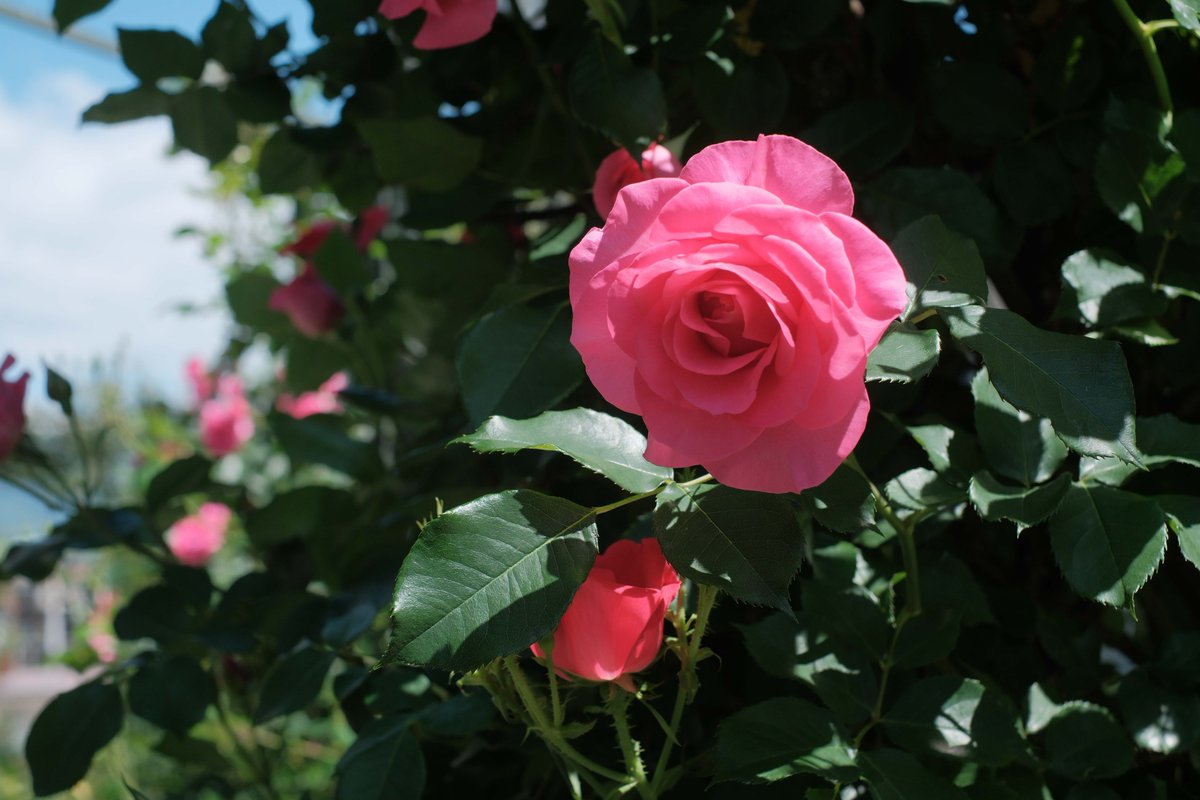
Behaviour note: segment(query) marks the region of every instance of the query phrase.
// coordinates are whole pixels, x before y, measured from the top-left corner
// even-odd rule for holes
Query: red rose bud
[[[27,383],[30,376],[28,372],[24,373],[14,381],[8,381],[3,376],[15,363],[15,358],[8,354],[0,366],[0,461],[7,459],[16,447],[22,435],[26,422],[23,406]]]
[[[413,41],[413,46],[418,49],[427,50],[450,48],[480,39],[491,30],[498,8],[497,0],[382,0],[379,10],[382,15],[391,19],[404,17],[419,9],[425,12],[425,20]]]
[[[318,337],[334,328],[345,313],[344,305],[334,290],[322,280],[310,264],[306,264],[294,280],[274,290],[270,296],[268,306],[271,310],[286,313],[298,331],[311,338]]]
[[[677,595],[681,584],[679,577],[666,560],[656,539],[648,538],[638,542],[623,540],[616,542],[597,558],[588,576],[576,594],[553,635],[553,664],[562,676],[615,682],[629,691],[635,691],[630,674],[644,669],[655,660],[661,647],[665,614]],[[545,657],[543,649],[536,643],[531,649],[537,657]]]

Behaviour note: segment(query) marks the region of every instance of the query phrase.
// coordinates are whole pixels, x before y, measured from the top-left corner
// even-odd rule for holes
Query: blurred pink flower
[[[653,178],[676,177],[683,167],[670,150],[659,144],[653,144],[642,153],[640,165],[624,148],[614,151],[601,162],[597,170],[593,187],[593,201],[600,216],[607,217],[614,205],[618,194],[623,187]]]
[[[201,358],[193,356],[186,362],[185,371],[193,393],[194,405],[198,406],[210,398],[215,390],[215,382],[213,374],[209,371]]]
[[[298,275],[289,283],[274,290],[270,296],[268,306],[271,310],[286,313],[297,330],[305,336],[315,338],[333,329],[345,314],[345,308],[339,296],[317,273],[312,264],[306,264]]]
[[[195,567],[204,566],[223,545],[229,523],[232,517],[232,510],[220,503],[205,502],[195,514],[180,519],[166,532],[166,542],[171,552],[181,563]]]
[[[285,393],[279,396],[276,403],[277,410],[296,419],[318,414],[337,414],[344,410],[338,398],[338,393],[349,386],[348,374],[344,372],[337,372],[323,383],[314,391],[301,393],[297,396]]]
[[[0,461],[5,460],[17,446],[23,432],[26,422],[23,406],[27,383],[30,376],[28,372],[24,373],[14,381],[8,381],[2,375],[15,364],[15,358],[8,354],[0,365]]]
[[[216,394],[199,407],[200,438],[203,444],[213,455],[221,456],[236,452],[253,436],[255,428],[250,405],[245,398],[241,380],[235,375],[223,375],[218,380]]]
[[[115,661],[117,657],[117,641],[114,635],[110,633],[99,632],[95,632],[88,635],[86,639],[87,644],[95,652],[98,659],[101,663],[109,664]]]
[[[425,50],[441,49],[458,46],[480,39],[491,30],[498,8],[497,0],[383,0],[379,10],[383,16],[394,19],[406,16],[419,9],[425,11],[425,19],[413,42],[414,47]]]
[[[287,255],[294,255],[307,260],[312,258],[335,230],[340,230],[348,233],[353,232],[356,247],[362,253],[379,234],[388,221],[389,213],[385,206],[376,205],[365,209],[352,227],[339,220],[323,220],[315,222],[308,226],[297,240],[280,249],[280,253]]]

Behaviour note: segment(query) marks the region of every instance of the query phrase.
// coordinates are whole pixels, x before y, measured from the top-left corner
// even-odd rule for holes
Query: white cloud
[[[61,73],[38,79],[26,105],[0,94],[0,354],[13,351],[24,368],[35,368],[42,359],[82,377],[94,358],[109,361],[119,352],[124,354],[124,382],[131,389],[146,385],[173,398],[183,397],[182,363],[190,353],[213,355],[223,341],[226,319],[223,312],[184,316],[172,309],[181,302],[207,303],[221,294],[221,278],[212,264],[203,261],[198,240],[174,238],[174,231],[185,225],[213,226],[217,221],[217,205],[201,193],[208,182],[206,162],[188,153],[167,158],[171,137],[165,117],[112,126],[79,125],[81,111],[105,94],[103,88],[79,73]]]

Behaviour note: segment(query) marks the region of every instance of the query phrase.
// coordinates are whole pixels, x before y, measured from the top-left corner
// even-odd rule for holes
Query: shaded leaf
[[[865,379],[869,381],[881,381],[901,383],[912,383],[926,376],[937,364],[941,347],[938,333],[935,329],[919,330],[903,323],[893,323],[879,343],[869,354]]]
[[[35,796],[45,796],[69,789],[86,775],[95,754],[117,735],[123,725],[124,711],[120,693],[115,685],[92,681],[56,697],[41,711],[32,726],[25,743],[25,754],[32,776]]]
[[[330,668],[336,659],[334,652],[307,646],[279,660],[265,678],[254,717],[255,724],[259,725],[278,717],[302,710],[312,704],[319,694]]]
[[[970,499],[982,518],[989,521],[1009,520],[1017,524],[1018,532],[1047,519],[1058,509],[1071,484],[1070,476],[1064,472],[1048,483],[1032,487],[1013,487],[1003,484],[986,471],[981,471],[972,476],[969,492]]]
[[[849,737],[835,716],[827,710],[799,698],[779,697],[738,711],[723,720],[718,731],[717,752],[717,780],[774,781],[800,773],[811,773],[832,779],[847,780],[857,777]]]

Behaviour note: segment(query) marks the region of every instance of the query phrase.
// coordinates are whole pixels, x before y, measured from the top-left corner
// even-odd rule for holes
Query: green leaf
[[[471,420],[476,425],[492,414],[520,419],[534,416],[560,401],[578,385],[583,376],[583,368],[578,353],[570,343],[570,318],[563,304],[542,307],[510,306],[484,316],[464,337],[456,361],[464,402]]]
[[[914,114],[910,107],[891,100],[858,100],[820,116],[815,124],[803,131],[802,139],[835,160],[848,173],[855,176],[869,173],[881,168],[901,154],[907,147],[912,137],[915,125]],[[788,3],[798,9],[805,4]],[[758,17],[757,9],[753,20]]]
[[[699,60],[695,68],[692,88],[701,115],[720,139],[754,138],[761,132],[776,129],[788,105],[789,83],[787,72],[778,57],[769,51],[753,58],[721,59],[709,54],[708,58]]]
[[[801,496],[804,503],[820,524],[832,530],[842,532],[856,532],[875,523],[876,502],[869,484],[863,476],[849,466],[842,464],[820,485],[804,491]]]
[[[1071,209],[1074,200],[1071,174],[1052,146],[1034,141],[1017,144],[1000,151],[990,171],[997,196],[1005,210],[1022,226],[1040,225],[1060,217]]]
[[[1176,115],[1170,134],[1170,140],[1182,156],[1187,166],[1187,174],[1190,181],[1194,183],[1200,183],[1200,109],[1193,108],[1182,111]]]
[[[939,63],[930,76],[929,87],[934,114],[954,137],[972,144],[990,146],[1019,139],[1025,131],[1028,123],[1027,93],[1022,83],[1006,69],[992,63],[954,59]]]
[[[1167,536],[1164,511],[1152,499],[1100,485],[1072,484],[1050,524],[1051,540],[1056,559],[1068,581],[1079,594],[1106,604],[1129,607],[1132,603],[1134,595],[1152,575],[1164,557]]]
[[[314,187],[320,184],[322,178],[319,160],[314,152],[298,143],[291,128],[285,126],[278,129],[264,145],[259,157],[258,166],[259,187],[264,193],[273,194],[294,193],[300,189]]]
[[[1095,180],[1100,197],[1114,214],[1138,233],[1156,234],[1174,227],[1173,213],[1182,197],[1172,186],[1185,170],[1184,158],[1163,140],[1169,127],[1166,114],[1153,106],[1138,102],[1123,102],[1114,98],[1110,102],[1105,114],[1107,136],[1096,157]]]
[[[967,500],[964,488],[952,484],[934,471],[923,468],[916,468],[905,472],[888,482],[884,487],[884,493],[892,503],[904,508],[916,511],[957,504]]]
[[[750,19],[750,29],[749,36],[753,39],[781,49],[796,49],[827,31],[841,13],[845,12],[845,5],[838,0],[813,0],[803,3],[796,3],[791,0],[759,0]]]
[[[115,685],[100,683],[97,679],[56,697],[42,710],[33,724],[25,744],[25,756],[32,774],[34,795],[41,797],[67,790],[85,776],[96,753],[117,735],[123,724],[124,710],[119,690]]]
[[[1152,681],[1144,670],[1137,670],[1124,677],[1121,681],[1117,697],[1127,729],[1141,749],[1166,755],[1187,751],[1200,741],[1200,697],[1193,693],[1180,693],[1169,690]]]
[[[982,466],[982,456],[978,444],[970,434],[947,425],[937,424],[909,426],[908,432],[924,451],[936,471],[947,475],[951,479],[957,482],[965,482],[973,471]]]
[[[673,476],[673,469],[650,464],[642,455],[646,447],[646,438],[623,420],[589,409],[580,408],[567,411],[548,411],[532,419],[516,420],[500,416],[490,417],[473,433],[456,438],[451,442],[467,444],[478,452],[501,452],[510,453],[525,449],[549,450],[566,454],[580,464],[608,478],[631,493],[650,491]]]
[[[259,43],[248,10],[228,0],[221,0],[214,14],[205,25],[201,33],[201,40],[206,56],[217,61],[232,74],[266,66],[266,53],[260,53]]]
[[[950,655],[958,641],[962,614],[953,609],[924,610],[920,615],[906,622],[899,631],[892,652],[892,663],[898,667],[909,669],[932,664]]]
[[[909,755],[899,751],[888,749],[876,749],[858,753],[857,761],[868,784],[877,800],[967,800],[967,795],[948,780],[929,771]]]
[[[1169,495],[1155,498],[1167,515],[1167,520],[1182,553],[1196,568],[1200,570],[1200,498],[1188,495]]]
[[[802,610],[824,630],[847,647],[868,654],[875,660],[881,660],[889,648],[893,632],[885,613],[874,596],[864,588],[856,585],[836,587],[821,581],[802,581]]]
[[[1088,102],[1098,87],[1103,77],[1104,55],[1100,37],[1079,18],[1063,20],[1064,24],[1058,26],[1038,55],[1035,70],[1033,84],[1040,96],[1052,107],[1061,112],[1075,111]]]
[[[1048,418],[1059,436],[1081,455],[1113,456],[1134,464],[1140,463],[1134,439],[1134,404],[1131,380],[1119,346],[1114,343],[1042,331],[1011,311],[972,307],[940,311],[956,339],[981,355],[987,365],[992,383],[1006,401],[1032,414]]]
[[[210,485],[209,476],[214,463],[204,455],[196,454],[172,462],[157,473],[151,480],[146,492],[146,506],[149,511],[155,511],[162,508],[171,500],[180,496],[204,490]]]
[[[1006,700],[993,689],[987,689],[978,681],[955,676],[943,675],[924,679],[909,687],[883,717],[883,724],[889,738],[896,744],[917,755],[932,753],[995,767],[1018,761],[1032,761],[1020,731],[1017,716]]]
[[[211,678],[195,659],[187,656],[175,656],[167,659],[156,659],[141,667],[129,682],[129,706],[132,713],[167,731],[184,734],[204,718],[206,710],[214,695],[214,686]]]
[[[358,738],[337,763],[338,778],[336,800],[418,800],[423,794],[426,777],[425,761],[419,744],[410,731],[410,721],[406,718],[384,718],[368,722],[359,733]]]
[[[126,641],[148,638],[163,643],[170,643],[194,630],[194,621],[188,611],[183,597],[175,589],[163,584],[147,587],[139,592],[115,615],[113,623],[114,631],[119,638]]]
[[[1175,19],[1185,28],[1200,35],[1200,0],[1168,0]]]
[[[567,92],[570,106],[580,121],[616,141],[637,157],[666,129],[666,105],[661,84],[656,72],[647,68],[635,67],[629,57],[597,33],[584,46],[571,68],[567,80]]]
[[[892,324],[879,343],[868,356],[865,380],[904,383],[915,382],[926,376],[936,366],[940,353],[940,340],[938,332],[934,329],[920,330],[904,323],[897,322]]]
[[[153,84],[164,78],[180,77],[195,80],[199,78],[204,67],[204,57],[197,45],[188,38],[173,30],[142,29],[138,30],[118,28],[117,32],[122,58],[128,70],[144,84]]]
[[[1001,398],[993,385],[986,368],[978,371],[972,380],[971,388],[975,401],[974,415],[980,443],[990,465],[1001,476],[1015,480],[1028,487],[1048,480],[1060,466],[1068,454],[1067,448],[1057,437],[1049,420],[1036,418],[1024,411],[1019,410]]]
[[[54,0],[53,15],[60,35],[78,20],[101,11],[111,4],[112,0]]]
[[[1018,531],[1044,521],[1057,511],[1071,484],[1071,477],[1064,472],[1048,483],[1032,487],[1013,487],[1005,485],[985,470],[972,475],[969,491],[970,500],[983,519],[991,521],[1009,520],[1016,523]]]
[[[800,773],[811,773],[834,780],[851,780],[857,777],[849,736],[832,712],[798,698],[778,697],[738,711],[722,721],[718,730],[716,780],[737,780],[746,782],[779,780]]]
[[[265,549],[292,539],[308,539],[327,534],[353,517],[356,507],[355,497],[348,492],[327,486],[307,486],[277,494],[267,505],[249,512],[245,520],[246,531],[256,547]]]
[[[58,404],[66,416],[71,418],[74,414],[72,400],[73,392],[71,384],[65,377],[53,369],[47,366],[47,397],[52,401]]]
[[[386,658],[391,661],[461,671],[471,670],[491,660],[523,649],[552,631],[591,568],[598,550],[597,530],[592,510],[561,499],[523,489],[486,496],[445,513],[426,525],[398,574],[392,612],[392,638]]]
[[[140,86],[127,91],[110,93],[102,100],[86,109],[82,115],[82,121],[109,124],[121,123],[146,117],[167,114],[169,110],[170,96],[154,87]]]
[[[885,238],[892,238],[905,227],[930,215],[940,216],[947,228],[975,242],[982,256],[989,260],[1009,260],[1016,247],[1015,237],[1007,230],[996,207],[970,176],[960,170],[926,167],[900,167],[889,170],[859,191],[863,213],[872,221],[874,229]]]
[[[1115,777],[1126,772],[1133,764],[1134,748],[1122,728],[1105,709],[1088,703],[1076,702],[1060,708],[1042,731],[1050,768],[1053,772],[1076,781]]]
[[[1146,466],[1160,466],[1176,462],[1200,468],[1200,424],[1185,423],[1169,413],[1152,417],[1139,418],[1136,425],[1138,446]]]
[[[278,661],[265,678],[254,717],[254,725],[260,725],[278,717],[302,710],[314,702],[320,692],[330,668],[336,659],[334,652],[307,646]]]
[[[907,226],[892,242],[893,251],[903,267],[907,281],[908,304],[900,319],[906,320],[930,308],[986,304],[988,293],[987,278],[982,260],[974,242],[950,230],[939,216],[927,216]]]
[[[171,98],[169,112],[173,128],[176,146],[189,150],[208,159],[214,165],[226,158],[238,142],[237,121],[220,91],[210,86],[194,86]]]
[[[1159,315],[1167,308],[1167,297],[1153,288],[1141,271],[1102,251],[1084,250],[1071,255],[1061,266],[1064,286],[1063,303],[1075,306],[1080,321],[1094,328],[1106,328],[1128,320]]]
[[[423,117],[409,120],[373,120],[361,122],[359,128],[371,151],[380,176],[385,182],[413,189],[440,192],[451,189],[463,182],[480,164],[483,143],[480,138],[462,133],[452,125],[435,117]]]
[[[293,464],[312,463],[321,464],[353,477],[364,478],[378,473],[383,469],[375,443],[353,439],[345,433],[343,421],[339,417],[328,415],[315,415],[299,419],[280,413],[271,413],[268,418],[269,425]]]
[[[789,610],[788,587],[800,565],[803,551],[802,533],[794,511],[789,502],[781,496],[736,490],[712,483],[689,488],[673,484],[658,495],[654,518],[654,527],[665,556],[681,575],[703,584],[717,586],[739,600]]]

